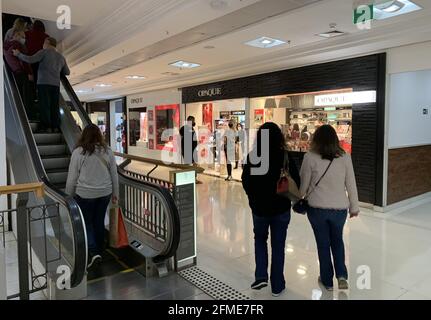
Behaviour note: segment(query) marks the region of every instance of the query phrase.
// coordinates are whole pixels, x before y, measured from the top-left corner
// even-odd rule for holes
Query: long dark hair
[[[95,151],[97,147],[103,149],[106,153],[108,147],[100,130],[98,126],[94,124],[90,124],[84,129],[80,138],[76,146],[76,148],[82,147],[83,151],[82,153],[83,155],[87,154],[92,155]]]
[[[269,150],[270,156],[276,154],[276,153],[284,150],[286,145],[284,136],[281,130],[278,125],[272,122],[267,122],[260,127],[257,133],[256,142],[256,148],[259,155],[261,155],[262,149],[262,134],[263,130],[268,130],[269,136]]]
[[[332,160],[336,158],[342,157],[346,152],[341,148],[339,140],[337,134],[335,130],[332,126],[328,125],[323,125],[316,130],[313,137],[311,145],[311,150],[318,154],[322,156],[322,159]]]

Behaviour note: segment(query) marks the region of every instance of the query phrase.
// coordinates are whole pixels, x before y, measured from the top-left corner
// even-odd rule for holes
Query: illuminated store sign
[[[332,106],[337,106],[358,104],[365,103],[376,103],[376,91],[362,91],[360,92],[353,92],[334,94],[321,95],[315,96],[315,106],[319,107]]]
[[[198,96],[201,97],[210,97],[217,96],[222,94],[222,88],[210,88],[212,89],[201,90],[198,92]]]

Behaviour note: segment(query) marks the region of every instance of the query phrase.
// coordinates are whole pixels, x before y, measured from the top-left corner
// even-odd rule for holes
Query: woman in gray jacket
[[[116,161],[113,153],[106,143],[99,128],[96,125],[92,124],[85,128],[79,141],[72,155],[69,170],[66,188],[66,193],[75,197],[76,200],[81,209],[85,220],[88,243],[88,268],[95,264],[101,262],[104,243],[105,226],[104,223],[106,212],[111,199],[113,204],[118,204],[119,188]]]
[[[311,151],[305,155],[300,174],[301,178],[301,184],[300,191],[302,196],[307,198],[310,207],[308,211],[308,218],[311,224],[316,238],[320,267],[320,273],[319,282],[328,290],[333,290],[334,267],[332,263],[333,257],[335,268],[335,273],[338,280],[339,289],[343,290],[348,289],[348,274],[345,262],[345,251],[343,239],[343,230],[349,210],[351,218],[358,216],[360,210],[356,183],[351,156],[341,148],[335,129],[329,125],[324,125],[316,130],[311,145]]]

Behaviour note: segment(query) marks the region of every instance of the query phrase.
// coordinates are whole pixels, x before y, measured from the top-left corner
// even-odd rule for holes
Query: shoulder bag
[[[293,207],[293,210],[298,213],[306,215],[309,208],[309,205],[308,200],[309,196],[313,193],[320,183],[327,173],[329,169],[333,162],[333,160],[332,159],[327,168],[321,177],[315,185],[313,189],[309,192],[307,194],[302,200],[301,198],[298,202],[297,201]]]
[[[300,194],[299,189],[296,183],[290,175],[289,170],[289,160],[288,151],[284,151],[284,155],[283,168],[282,166],[280,177],[277,184],[277,194],[287,198],[292,201],[298,201],[300,198]]]

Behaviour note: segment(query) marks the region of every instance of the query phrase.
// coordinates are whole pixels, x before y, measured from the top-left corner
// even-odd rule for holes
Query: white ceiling
[[[421,11],[383,21],[374,21],[371,30],[359,30],[352,22],[354,0],[322,0],[314,4],[285,13],[207,40],[199,41],[199,35],[195,43],[154,57],[148,60],[101,77],[79,84],[74,88],[87,90],[88,94],[79,94],[83,101],[113,98],[133,93],[198,84],[326,61],[377,52],[393,47],[431,40],[431,0],[413,0],[423,7]],[[161,41],[177,35],[238,10],[243,10],[258,2],[273,5],[277,2],[301,3],[301,0],[225,0],[229,6],[216,10],[210,7],[211,0],[177,0],[176,6],[169,0],[159,0],[160,7],[157,13],[145,11],[144,7],[136,7],[136,11],[124,14],[125,4],[129,5],[134,1],[146,1],[148,6],[155,0],[118,0],[123,4],[109,15],[105,15],[100,20],[86,21],[91,28],[86,32],[84,27],[65,39],[65,54],[72,67],[72,81],[82,75],[138,50],[151,47]],[[261,36],[267,36],[291,41],[291,44],[269,49],[262,49],[247,47],[243,43]],[[328,31],[330,23],[337,23],[338,29],[348,33],[344,37],[325,39],[316,36],[317,33]],[[202,64],[200,68],[189,70],[180,70],[168,65],[176,60],[185,60]],[[107,8],[100,3],[109,3],[113,6],[114,0],[91,0],[91,9],[100,12]],[[126,75],[144,75],[146,80],[125,80]],[[110,83],[113,87],[105,88],[95,87],[97,83]],[[3,0],[3,4],[13,2],[30,2],[23,0]],[[165,76],[164,72],[177,72],[178,76]],[[116,17],[114,12],[123,12],[122,16]],[[204,46],[214,46],[214,49],[205,49]],[[73,3],[83,1],[73,0]],[[58,0],[63,3],[68,1]]]
[[[67,5],[71,8],[72,18],[72,24],[76,26],[85,26],[114,10],[122,4],[123,0],[2,0],[2,11],[6,13],[21,15],[41,19],[43,20],[56,21],[58,16],[57,9],[60,5]]]

